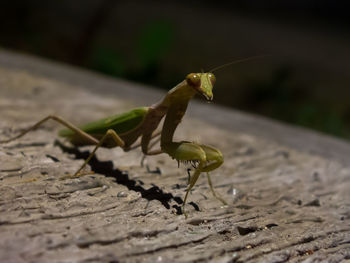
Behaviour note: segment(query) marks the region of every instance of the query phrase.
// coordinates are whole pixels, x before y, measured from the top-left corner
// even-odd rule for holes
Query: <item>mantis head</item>
[[[235,64],[255,59],[260,58],[267,56],[268,55],[257,55],[259,56],[255,56],[242,59],[238,60],[232,61],[228,63],[221,65],[210,70],[206,73],[191,73],[187,75],[186,80],[187,83],[189,87],[193,88],[198,93],[202,95],[209,101],[213,100],[213,95],[212,90],[215,83],[216,79],[213,73],[211,73],[215,71],[226,67]]]
[[[216,79],[213,73],[207,72],[209,73],[191,73],[187,75],[186,80],[188,85],[197,91],[197,93],[198,93],[202,95],[209,101],[213,100],[213,95],[212,90],[215,83]]]

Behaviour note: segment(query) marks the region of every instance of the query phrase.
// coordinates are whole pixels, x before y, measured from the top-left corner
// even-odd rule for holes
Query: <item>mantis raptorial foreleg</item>
[[[206,145],[200,145],[203,150],[205,151],[207,159],[208,164],[202,169],[202,172],[207,172],[207,175],[208,183],[212,192],[213,196],[220,201],[225,205],[227,205],[227,202],[215,192],[210,176],[209,172],[216,169],[220,166],[221,166],[223,162],[223,158],[221,152],[218,150],[210,146]]]
[[[179,161],[192,162],[196,164],[194,173],[191,177],[186,192],[182,209],[185,216],[187,216],[185,211],[185,207],[188,195],[191,190],[196,183],[199,177],[202,172],[207,172],[208,174],[208,181],[211,190],[214,196],[224,204],[228,204],[223,199],[216,194],[213,188],[209,173],[208,172],[214,170],[218,167],[223,163],[223,157],[220,151],[210,146],[198,144],[193,142],[182,141],[184,142],[170,142],[162,146],[166,153]]]
[[[188,185],[185,196],[184,201],[182,207],[182,211],[186,218],[187,216],[187,214],[185,210],[185,207],[188,195],[191,190],[197,181],[204,165],[204,161],[200,161],[200,162],[197,167],[194,173],[190,179],[189,185]]]

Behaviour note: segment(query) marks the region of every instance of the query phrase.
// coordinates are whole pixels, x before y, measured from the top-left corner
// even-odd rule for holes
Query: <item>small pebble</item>
[[[120,192],[118,192],[117,197],[124,198],[128,196],[128,194],[126,192],[122,191]]]

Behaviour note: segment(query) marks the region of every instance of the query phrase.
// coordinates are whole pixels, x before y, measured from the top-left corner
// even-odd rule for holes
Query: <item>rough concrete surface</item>
[[[177,163],[165,154],[146,158],[145,167],[140,167],[141,153],[138,149],[125,154],[121,149],[100,149],[88,168],[95,172],[77,178],[61,178],[66,174],[72,174],[82,164],[92,147],[73,148],[66,140],[57,137],[57,132],[62,126],[50,120],[38,129],[15,141],[0,145],[0,262],[341,262],[350,258],[350,163],[316,154],[309,153],[280,143],[277,133],[269,139],[257,136],[258,132],[225,129],[206,120],[187,116],[178,129],[176,138],[197,141],[219,148],[224,153],[225,163],[212,173],[213,182],[218,193],[229,202],[229,206],[222,206],[211,194],[205,176],[201,176],[189,197],[187,208],[189,216],[186,220],[180,210],[187,183],[187,166],[182,164],[178,169]],[[126,83],[129,95],[124,96],[117,87],[114,95],[94,89],[32,70],[13,66],[7,67],[3,60],[0,64],[0,139],[9,138],[49,114],[57,114],[74,123],[79,124],[124,111],[136,106],[145,106],[131,100],[132,84]],[[217,109],[212,103],[203,115],[209,115]],[[299,145],[303,144],[303,130],[298,135]],[[342,151],[349,149],[348,143],[344,142]],[[328,150],[337,153],[337,146]],[[308,139],[311,132],[305,132]]]

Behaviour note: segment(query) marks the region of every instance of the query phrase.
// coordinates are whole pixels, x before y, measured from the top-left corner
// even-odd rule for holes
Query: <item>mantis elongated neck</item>
[[[177,86],[170,90],[163,100],[162,103],[164,105],[168,105],[168,107],[172,107],[177,104],[185,103],[188,104],[188,103],[196,93],[196,92],[193,88],[189,86],[185,80],[184,81],[178,84]]]
[[[194,89],[188,85],[186,81],[183,81],[174,88],[170,90],[163,100],[159,103],[153,106],[155,110],[158,110],[164,114],[163,117],[166,113],[166,117],[163,126],[161,137],[161,145],[164,145],[168,143],[172,142],[174,133],[178,125],[181,121],[186,111],[189,102],[196,93]]]

